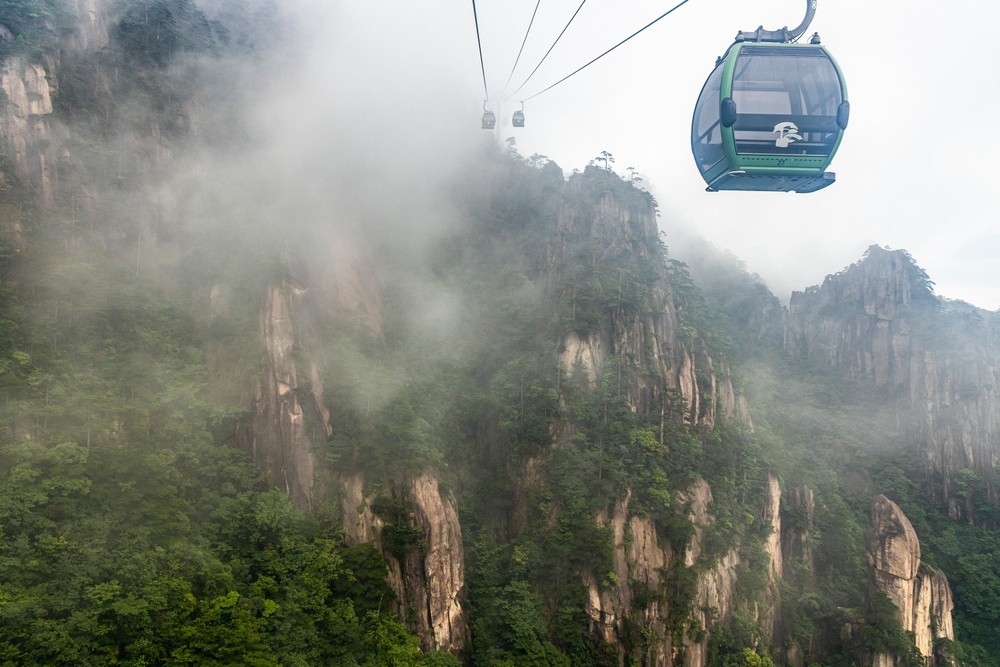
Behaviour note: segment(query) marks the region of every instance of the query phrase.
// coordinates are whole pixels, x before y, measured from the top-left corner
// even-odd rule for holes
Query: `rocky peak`
[[[872,504],[872,521],[867,535],[869,572],[872,590],[879,591],[889,597],[898,610],[897,618],[903,631],[912,634],[915,646],[924,657],[930,667],[950,664],[948,657],[935,653],[935,642],[939,639],[954,640],[952,617],[953,603],[949,584],[943,573],[921,562],[919,540],[911,524],[900,508],[885,496],[879,495]],[[876,655],[871,663],[877,667],[893,667],[899,663],[897,656]]]
[[[914,301],[933,298],[932,284],[925,273],[905,250],[893,250],[872,244],[866,251],[862,259],[836,274],[827,276],[821,287],[812,287],[803,292],[793,292],[792,302],[800,304],[806,301],[816,301],[805,297],[818,296],[821,306],[855,306],[865,314],[885,320],[893,320],[899,311]]]
[[[555,231],[550,241],[546,269],[548,285],[564,287],[573,262],[584,247],[595,272],[602,266],[613,275],[611,289],[623,293],[622,283],[649,269],[648,301],[657,305],[632,308],[619,306],[603,317],[598,326],[585,334],[577,330],[564,335],[559,364],[567,374],[581,369],[593,387],[610,360],[639,369],[625,379],[631,409],[642,414],[659,414],[664,418],[679,417],[686,423],[712,427],[720,418],[750,425],[749,409],[731,381],[728,364],[725,359],[713,358],[703,340],[682,340],[682,322],[660,248],[655,203],[648,194],[634,189],[612,173],[590,166],[584,173],[569,181],[566,202],[559,210]],[[579,294],[559,292],[557,287],[551,299],[576,303]]]
[[[889,250],[872,245],[861,260],[842,271],[825,279],[822,285],[791,294],[784,346],[790,352],[836,368],[852,379],[872,378],[878,385],[901,384],[908,380],[909,367],[905,354],[909,351],[910,329],[906,322],[899,322],[899,315],[915,301],[934,301],[927,276],[904,250]]]
[[[1000,324],[995,316],[972,306],[935,297],[929,279],[906,252],[872,246],[861,261],[826,279],[822,285],[792,294],[785,333],[786,351],[838,372],[848,379],[871,383],[889,390],[888,395],[896,400],[896,419],[911,446],[911,456],[923,465],[929,491],[948,504],[951,517],[976,521],[975,510],[967,495],[963,501],[956,492],[956,479],[962,470],[974,470],[985,485],[987,500],[1000,503],[1000,494],[993,484],[993,472],[1000,459],[1000,392]]]
[[[863,307],[865,314],[888,320],[894,319],[901,308],[908,306],[914,300],[933,298],[931,284],[923,270],[918,267],[911,256],[904,250],[892,250],[873,245],[867,249],[862,259],[837,276],[826,279],[840,288],[840,301],[854,301]]]
[[[871,528],[868,539],[868,561],[874,571],[895,579],[910,580],[917,575],[921,557],[919,540],[911,524],[898,506],[883,495],[879,495],[873,502]]]

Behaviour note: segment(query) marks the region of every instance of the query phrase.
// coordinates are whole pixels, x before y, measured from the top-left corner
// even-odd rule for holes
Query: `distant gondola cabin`
[[[525,117],[523,111],[518,110],[513,113],[512,118],[512,123],[513,127],[520,128],[524,127],[525,123]]]
[[[496,117],[493,111],[485,111],[482,117],[482,129],[487,130],[493,130],[496,125]]]
[[[697,165],[710,191],[739,190],[813,192],[834,183],[835,175],[827,170],[839,146],[850,115],[846,86],[840,69],[825,47],[819,44],[738,41],[732,45],[708,78],[697,101],[692,123],[692,148]]]

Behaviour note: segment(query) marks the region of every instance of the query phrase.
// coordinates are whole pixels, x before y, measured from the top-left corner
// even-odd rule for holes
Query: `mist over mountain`
[[[448,82],[380,79],[381,46],[335,29],[344,7],[237,0],[24,0],[0,6],[0,665],[317,665],[830,666],[995,665],[1000,621],[1000,315],[935,295],[933,280],[905,250],[872,245],[856,262],[781,300],[734,255],[671,229],[654,196],[606,163],[577,169],[487,138],[449,107],[401,110],[397,102]],[[416,111],[420,129],[400,118]]]

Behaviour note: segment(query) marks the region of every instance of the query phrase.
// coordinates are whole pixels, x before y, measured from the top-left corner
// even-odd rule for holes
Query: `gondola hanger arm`
[[[817,8],[818,0],[806,0],[806,13],[801,23],[795,28],[790,30],[786,27],[776,30],[766,30],[761,26],[756,31],[742,32],[738,33],[735,41],[779,42],[786,43],[797,41],[807,30],[813,19]]]

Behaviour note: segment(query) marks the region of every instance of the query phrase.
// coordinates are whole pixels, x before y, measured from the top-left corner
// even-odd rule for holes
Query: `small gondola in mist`
[[[495,129],[496,125],[496,116],[494,112],[489,110],[485,109],[485,101],[484,104],[484,112],[482,116],[482,129],[487,130],[491,130]]]
[[[525,116],[523,110],[523,102],[522,104],[522,108],[514,112],[512,116],[512,126],[516,128],[523,128],[525,125]]]

